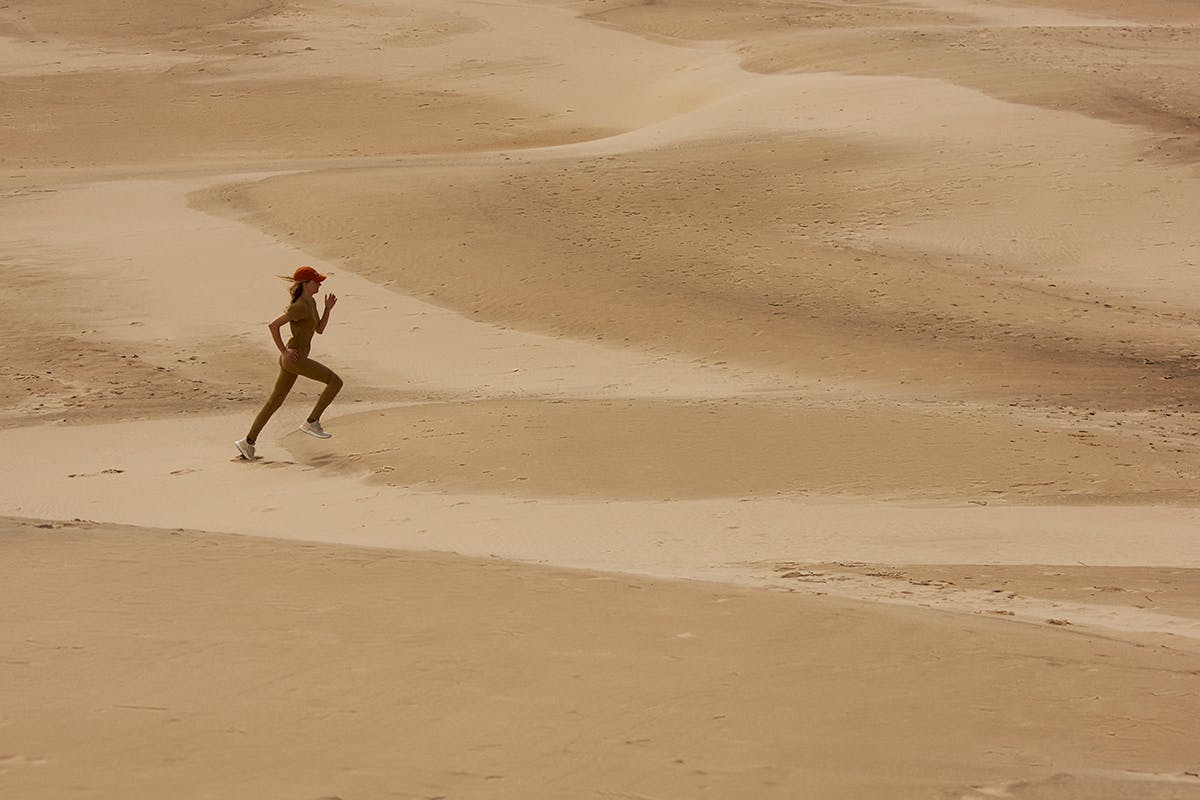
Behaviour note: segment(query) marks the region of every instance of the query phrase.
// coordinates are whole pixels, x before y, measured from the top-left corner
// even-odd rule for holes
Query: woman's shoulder
[[[310,299],[299,298],[287,305],[286,313],[290,320],[299,320],[316,316],[316,307],[315,302]]]

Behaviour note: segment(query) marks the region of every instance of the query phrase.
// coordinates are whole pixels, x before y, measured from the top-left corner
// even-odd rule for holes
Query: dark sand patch
[[[957,412],[864,402],[830,405],[801,401],[526,400],[518,399],[414,405],[339,417],[329,428],[337,432],[340,457],[303,441],[290,444],[302,459],[336,468],[370,473],[377,483],[445,490],[519,495],[625,499],[671,499],[840,493],[874,497],[1023,502],[1179,502],[1195,498],[1194,481],[1152,457],[1131,461],[1127,442],[1107,431],[1061,427],[963,410]]]
[[[455,165],[315,173],[274,178],[207,197],[204,208],[240,212],[248,222],[405,293],[414,294],[481,320],[623,346],[652,347],[752,366],[885,384],[923,396],[979,398],[1038,406],[1121,409],[1188,406],[1197,396],[1196,369],[1179,348],[1194,328],[1190,312],[1149,305],[1120,291],[1075,291],[1014,265],[961,253],[922,253],[899,247],[862,247],[854,242],[909,214],[964,215],[948,185],[962,178],[927,155],[835,137],[760,139],[751,137],[607,157],[505,163],[500,159]],[[988,199],[965,195],[985,213]]]

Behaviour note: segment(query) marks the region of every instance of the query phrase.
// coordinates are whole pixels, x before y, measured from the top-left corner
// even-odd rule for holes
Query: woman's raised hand
[[[324,301],[325,309],[328,310],[333,307],[337,303],[337,299],[336,295],[332,294],[326,294],[324,297]]]

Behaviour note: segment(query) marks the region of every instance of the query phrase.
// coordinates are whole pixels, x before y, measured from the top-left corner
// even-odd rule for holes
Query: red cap
[[[316,281],[319,283],[324,281],[327,278],[311,266],[301,266],[295,272],[293,276],[293,281],[298,282]]]

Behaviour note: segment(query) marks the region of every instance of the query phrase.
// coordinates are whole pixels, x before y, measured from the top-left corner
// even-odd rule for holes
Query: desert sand
[[[10,0],[0,7],[0,266],[6,285],[5,363],[0,368],[0,796],[19,798],[989,798],[1200,798],[1200,82],[1200,7],[1170,0],[920,0],[898,3],[673,0],[486,3],[371,0]],[[275,379],[275,351],[265,325],[283,310],[287,275],[303,263],[324,271],[339,302],[313,353],[347,381],[323,422],[335,438],[315,441],[296,430],[317,393],[302,381],[262,435],[252,464],[233,450]]]

